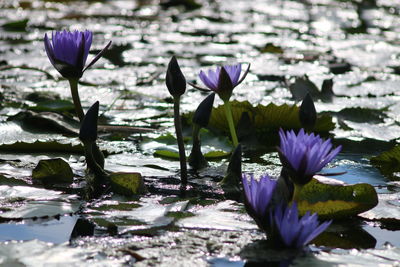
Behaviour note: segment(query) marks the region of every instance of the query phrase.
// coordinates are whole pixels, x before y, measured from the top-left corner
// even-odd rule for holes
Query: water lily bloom
[[[330,138],[324,141],[320,136],[313,133],[309,134],[305,133],[304,129],[301,129],[297,135],[293,131],[288,131],[285,133],[281,128],[279,132],[280,140],[280,146],[278,149],[279,154],[284,168],[288,169],[289,176],[295,185],[304,185],[308,183],[317,172],[321,171],[323,167],[331,161],[341,150],[341,145],[332,150],[332,144]]]
[[[51,42],[45,33],[44,42],[46,52],[52,64],[60,73],[64,77],[68,79],[78,79],[82,77],[84,71],[90,67],[99,60],[99,59],[109,47],[111,44],[111,40],[86,66],[86,62],[92,42],[93,32],[86,30],[84,32],[78,31],[69,32],[69,31],[64,30],[51,33],[52,35]]]
[[[200,71],[199,77],[202,81],[206,87],[215,92],[220,96],[223,101],[228,101],[231,96],[233,89],[243,81],[249,70],[250,64],[241,79],[240,76],[242,69],[241,63],[236,65],[228,65],[221,67],[217,67],[215,71],[209,69],[208,72]]]
[[[308,211],[304,216],[299,219],[297,205],[295,202],[290,206],[283,206],[285,205],[277,206],[271,213],[273,220],[274,226],[278,233],[280,238],[280,242],[286,247],[293,248],[299,248],[306,245],[310,242],[321,233],[326,230],[331,223],[331,221],[327,221],[319,225],[318,219],[318,215],[315,213],[311,214]]]
[[[250,181],[248,181],[247,175],[242,175],[242,182],[244,190],[245,196],[245,200],[246,204],[250,207],[255,216],[262,218],[267,212],[267,208],[272,198],[275,188],[277,184],[276,180],[271,179],[268,175],[264,175],[257,181],[251,173],[250,177]]]

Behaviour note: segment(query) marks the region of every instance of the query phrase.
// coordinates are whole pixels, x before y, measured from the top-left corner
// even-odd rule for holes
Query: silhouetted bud
[[[80,140],[83,142],[95,142],[97,138],[97,126],[99,107],[99,101],[96,101],[89,109],[86,114],[81,124],[79,135]]]
[[[166,75],[166,85],[171,95],[175,97],[180,96],[185,93],[186,87],[186,80],[180,68],[175,56],[173,56],[170,61],[168,65],[168,67]]]
[[[208,125],[211,116],[213,104],[215,97],[215,93],[212,93],[203,100],[199,105],[194,114],[192,121],[196,124],[204,128]]]
[[[312,130],[314,127],[316,122],[317,116],[316,110],[314,104],[314,103],[309,93],[307,93],[300,107],[299,112],[299,117],[302,127]]]

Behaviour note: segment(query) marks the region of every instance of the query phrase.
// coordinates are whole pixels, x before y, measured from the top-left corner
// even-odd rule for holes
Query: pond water
[[[388,171],[372,164],[370,159],[395,146],[400,138],[400,2],[396,0],[252,0],[117,0],[113,1],[1,0],[0,6],[0,265],[11,266],[61,266],[90,264],[94,266],[256,266],[263,263],[309,266],[345,265],[360,266],[393,266],[400,263],[400,196],[399,161],[393,163],[396,171]],[[253,105],[284,104],[299,105],[293,86],[295,79],[305,76],[320,89],[325,79],[333,79],[333,94],[314,93],[314,100],[318,115],[331,116],[334,125],[328,134],[343,150],[321,173],[345,173],[331,178],[350,184],[370,183],[378,193],[379,203],[374,209],[348,219],[337,220],[303,252],[275,251],[265,247],[265,236],[247,214],[241,202],[226,197],[219,183],[224,176],[228,163],[226,158],[210,160],[208,167],[199,171],[190,170],[188,191],[182,192],[179,187],[179,161],[154,155],[157,150],[177,151],[174,135],[172,100],[165,85],[165,70],[172,55],[176,55],[188,82],[202,84],[198,77],[199,70],[238,62],[251,65],[248,77],[233,91],[232,100],[247,101]],[[100,124],[130,126],[126,130],[100,132],[98,142],[101,149],[107,152],[105,169],[115,172],[140,172],[149,192],[140,196],[128,197],[108,192],[98,199],[86,201],[82,197],[86,165],[77,134],[79,123],[72,118],[69,85],[51,65],[45,53],[43,41],[44,34],[61,29],[88,29],[94,32],[91,58],[112,39],[112,46],[97,63],[84,73],[78,89],[85,110],[96,101],[100,101]],[[244,148],[242,170],[247,173],[279,175],[281,167],[273,139],[262,136],[256,140],[242,138]],[[32,179],[32,171],[41,159],[63,158],[73,170],[73,182],[45,185]],[[202,133],[203,151],[231,151],[232,145],[224,135],[211,129]],[[207,95],[189,86],[181,99],[181,109],[185,119]],[[185,123],[184,136],[191,139],[191,127]],[[214,107],[221,105],[222,100],[215,98]],[[185,146],[189,155],[191,144],[189,140]]]

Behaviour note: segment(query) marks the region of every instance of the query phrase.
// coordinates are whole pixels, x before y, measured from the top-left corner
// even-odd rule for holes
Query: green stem
[[[78,117],[80,121],[82,121],[84,117],[84,113],[82,108],[80,99],[78,91],[78,79],[69,79],[69,82],[72,96],[74,105],[75,107],[76,114]]]
[[[303,185],[294,184],[294,191],[292,199],[292,202],[295,201],[298,203],[300,199],[301,189],[302,191]]]
[[[237,137],[235,128],[233,120],[232,112],[231,108],[230,103],[229,101],[224,101],[224,108],[230,131],[230,132],[234,146],[235,147],[237,147],[238,143],[238,139]]]
[[[180,111],[180,96],[176,96],[175,98],[174,96],[174,122],[177,140],[178,145],[180,162],[181,180],[182,185],[186,185],[187,183],[187,172],[186,157],[183,139],[182,128],[181,124]]]

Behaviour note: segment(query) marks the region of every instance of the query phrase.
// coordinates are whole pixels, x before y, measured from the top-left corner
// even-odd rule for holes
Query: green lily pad
[[[49,101],[42,101],[35,104],[37,105],[29,108],[30,110],[39,111],[47,111],[56,112],[73,111],[74,109],[74,105],[71,101],[65,100],[53,100]]]
[[[298,206],[300,214],[304,214],[308,211],[312,212],[317,212],[319,217],[324,219],[341,218],[345,218],[350,216],[354,216],[358,214],[369,210],[375,207],[378,203],[378,198],[375,189],[369,184],[363,183],[351,185],[342,185],[324,184],[313,178],[312,181],[304,186],[301,192],[299,201],[298,202]]]
[[[12,31],[25,31],[29,20],[27,19],[23,19],[21,20],[11,21],[3,24],[2,26],[5,30]]]
[[[160,149],[162,150],[156,150],[153,154],[154,156],[163,158],[175,160],[179,160],[179,153],[174,151],[166,150]]]
[[[397,145],[388,151],[383,152],[377,156],[371,158],[370,160],[372,164],[378,167],[385,173],[390,173],[400,171],[400,145]]]
[[[52,159],[40,160],[36,167],[32,170],[32,179],[41,180],[44,184],[65,183],[72,183],[74,175],[71,168],[67,162],[60,158]]]
[[[228,158],[231,153],[229,152],[219,150],[217,151],[211,151],[204,154],[204,157],[209,160],[217,159]]]
[[[136,195],[141,194],[146,192],[146,187],[145,189],[144,181],[140,173],[127,173],[117,172],[119,173],[114,173],[110,174],[110,179],[112,188],[114,192],[120,194],[128,196]]]
[[[248,101],[241,102],[237,101],[232,101],[231,104],[234,123],[237,126],[243,112],[247,112],[251,123],[254,127],[254,130],[257,136],[262,140],[267,139],[273,134],[277,137],[277,132],[279,128],[288,129],[298,129],[302,128],[298,115],[299,111],[299,106],[283,104],[278,106],[272,103],[266,106],[260,104],[256,106],[251,105]],[[224,106],[220,105],[212,111],[212,113],[209,124],[209,127],[221,131],[225,134],[229,134],[229,129],[224,110]],[[314,130],[315,132],[322,133],[326,133],[334,129],[335,126],[330,116],[324,115],[318,117]]]

